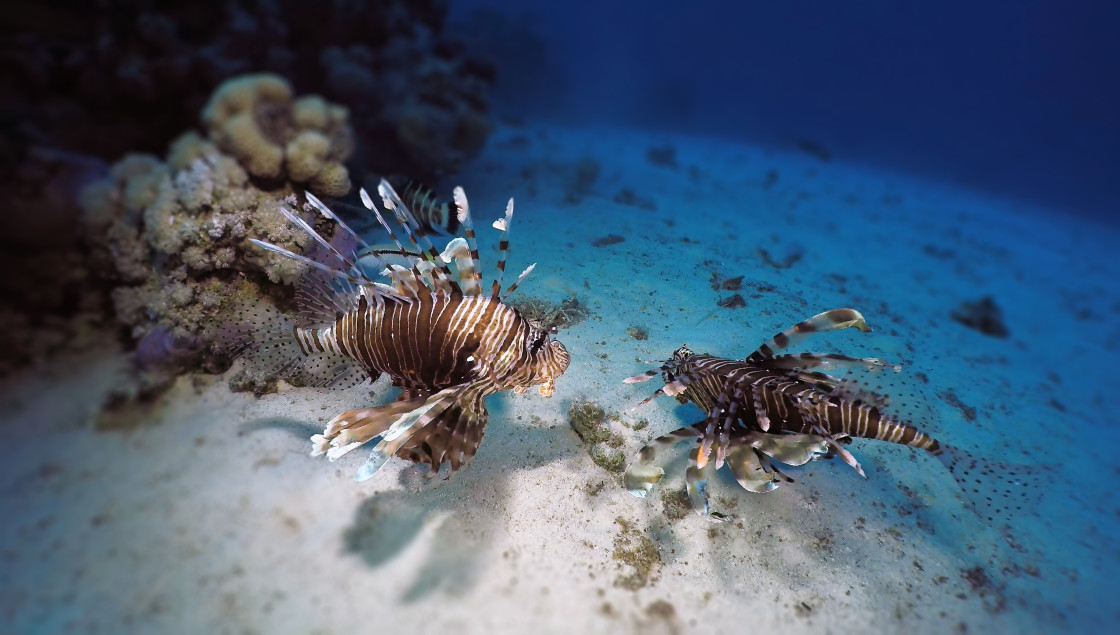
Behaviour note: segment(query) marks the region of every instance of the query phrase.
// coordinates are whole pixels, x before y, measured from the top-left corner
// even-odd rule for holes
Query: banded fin
[[[422,272],[433,280],[433,289],[439,290],[449,287],[456,292],[461,292],[447,265],[427,236],[426,232],[419,224],[411,212],[387,180],[382,179],[378,186],[378,191],[386,209],[394,213],[398,222],[414,248],[424,254],[423,260],[432,263],[438,270],[427,266]]]
[[[760,455],[752,446],[744,444],[735,447],[728,453],[727,462],[736,481],[746,490],[757,493],[767,493],[777,488],[779,480],[772,470],[767,470],[763,463],[764,455]]]
[[[428,464],[428,476],[435,476],[445,462],[450,465],[449,476],[468,464],[471,460],[482,442],[488,420],[488,415],[480,394],[475,398],[465,395],[454,402],[430,423],[417,430],[397,452],[397,456],[414,462]]]
[[[773,358],[776,353],[799,343],[813,333],[853,327],[862,332],[866,333],[871,331],[864,318],[858,311],[848,308],[830,310],[816,315],[781,332],[765,342],[746,359],[757,362]]]
[[[670,367],[667,365],[662,365],[661,367],[647,371],[638,375],[629,377],[623,380],[623,383],[630,384],[639,383],[643,383],[650,380],[659,375]]]
[[[470,272],[471,281],[466,280],[466,272],[460,267],[461,285],[467,295],[481,294],[481,284],[482,272],[476,236],[468,200],[462,187],[457,186],[453,193],[453,200],[456,207],[456,217],[464,230],[464,237],[467,244],[472,262]],[[468,287],[472,293],[467,293]]]
[[[284,206],[280,206],[280,211],[290,222],[298,227],[315,240],[317,244],[333,256],[340,264],[344,265],[345,269],[337,269],[342,273],[359,281],[369,283],[373,282],[365,277],[364,273],[350,257],[341,252],[321,235],[308,223],[293,211]],[[251,240],[257,244],[263,246],[268,244],[258,240]]]
[[[1054,486],[1052,469],[1046,466],[1005,463],[978,457],[958,447],[941,444],[937,458],[949,471],[960,488],[967,507],[987,523],[1006,525],[1018,518],[1035,514],[1040,506],[1046,489]]]
[[[413,265],[421,259],[421,253],[409,251],[403,256],[395,246],[380,244],[375,244],[362,249],[355,254],[356,262],[366,275],[371,278],[377,275],[389,275],[384,270],[391,265],[396,265],[410,270]]]
[[[426,231],[452,236],[456,235],[461,225],[461,220],[452,212],[452,208],[447,202],[439,201],[433,190],[420,183],[414,181],[406,184],[403,190],[404,194],[402,198],[408,205],[419,225]]]
[[[339,313],[346,313],[357,308],[360,294],[363,288],[368,288],[370,283],[363,281],[355,281],[350,277],[324,272],[318,269],[311,269],[296,284],[297,313],[299,326],[323,326],[335,322]],[[337,232],[331,242],[331,250],[341,253],[352,253],[357,239],[342,232]],[[305,256],[320,263],[331,252],[316,244]]]
[[[800,434],[774,434],[753,432],[747,436],[747,440],[753,448],[779,462],[790,466],[801,466],[829,455],[830,445],[827,440],[818,435]]]
[[[705,429],[697,458],[698,468],[704,468],[714,447],[715,450],[715,469],[722,467],[727,452],[731,430],[738,418],[738,406],[745,396],[734,371],[725,380],[723,389],[717,397],[716,402],[704,422]],[[760,426],[765,422],[768,428],[768,421],[759,421]]]
[[[402,416],[384,431],[379,442],[355,477],[358,482],[372,477],[389,458],[395,454],[410,460],[418,458],[438,468],[443,461],[451,462],[453,473],[472,458],[483,436],[488,416],[482,398],[486,390],[480,383],[476,382],[445,389],[427,398],[423,405]]]
[[[443,259],[455,262],[459,277],[459,285],[464,295],[470,297],[481,295],[481,290],[477,275],[477,262],[468,241],[461,237],[456,237],[448,243],[441,255]]]
[[[695,446],[690,453],[688,466],[686,470],[686,492],[694,511],[705,517],[712,517],[708,504],[707,485],[715,471],[715,465],[711,462],[704,464],[699,463],[701,449]],[[716,515],[717,520],[722,516]]]
[[[404,286],[404,282],[401,279],[401,268],[410,271],[418,278],[420,274],[415,266],[415,262],[410,257],[415,255],[415,252],[409,252],[400,241],[391,227],[372,200],[367,191],[363,188],[359,192],[360,198],[363,204],[368,210],[373,212],[379,223],[386,232],[397,249],[399,256],[410,264],[406,267],[395,267],[391,265],[386,268],[386,273],[392,280],[394,287]]]
[[[645,498],[654,485],[664,476],[664,469],[654,463],[662,453],[678,443],[699,437],[702,432],[690,426],[678,429],[654,439],[645,445],[627,467],[624,474],[624,485],[629,492],[638,498]]]
[[[499,300],[501,287],[505,270],[509,244],[508,236],[514,209],[514,199],[510,198],[508,202],[504,218],[500,219],[495,222],[495,227],[501,230],[499,241],[499,258],[497,264],[497,275],[492,285],[491,294],[492,299]]]
[[[322,434],[316,434],[311,437],[312,446],[311,457],[324,456],[333,461],[382,434],[402,417],[424,405],[427,397],[419,397],[410,399],[401,399],[379,407],[357,409],[344,412],[328,422]]]
[[[795,370],[808,370],[815,369],[819,371],[840,370],[846,370],[853,367],[862,366],[875,368],[892,365],[887,361],[876,358],[856,358],[838,354],[826,353],[802,353],[798,354],[775,355],[766,362],[767,368]]]
[[[505,297],[509,297],[536,267],[536,263],[533,263],[522,272],[514,283],[507,288],[504,294]]]
[[[369,250],[370,246],[352,229],[338,216],[309,191],[305,191],[305,196],[309,204],[318,211],[326,218],[333,221],[337,226],[343,230],[348,238],[352,240],[364,250]]]

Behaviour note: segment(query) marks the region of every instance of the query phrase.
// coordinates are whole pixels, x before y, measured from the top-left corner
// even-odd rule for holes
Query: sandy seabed
[[[224,377],[186,376],[153,405],[126,415],[124,429],[107,429],[100,408],[115,384],[126,380],[124,355],[114,350],[89,351],[10,378],[0,389],[5,446],[0,478],[0,631],[13,633],[694,632],[1083,632],[1113,630],[1120,621],[1112,580],[1120,562],[1120,509],[1113,486],[1120,475],[1120,422],[1100,367],[1120,349],[1118,229],[819,157],[701,139],[605,129],[505,128],[458,183],[466,186],[478,224],[499,216],[509,195],[516,196],[510,272],[539,263],[521,293],[557,301],[574,295],[591,310],[591,318],[559,333],[573,359],[553,398],[505,393],[489,399],[489,432],[472,464],[449,480],[423,478],[413,465],[394,459],[367,483],[351,480],[367,453],[360,450],[335,463],[309,457],[308,437],[338,412],[391,399],[385,382],[343,390],[292,388],[259,398],[229,391]],[[805,350],[885,357],[925,375],[939,422],[933,436],[987,457],[1046,465],[1043,504],[1006,529],[988,526],[962,505],[955,482],[935,459],[902,447],[861,440],[849,447],[869,474],[866,482],[838,460],[788,470],[796,480],[765,496],[740,490],[725,469],[710,487],[713,504],[735,518],[720,524],[680,510],[686,450],[667,463],[667,476],[645,501],[629,495],[616,475],[599,466],[569,425],[569,406],[590,399],[610,414],[628,455],[655,436],[701,418],[700,411],[663,397],[633,413],[628,409],[654,389],[620,383],[685,343],[698,352],[744,357],[768,336],[822,310],[847,306],[863,311],[875,333],[839,332],[815,336]],[[1000,304],[1010,337],[990,338],[949,319],[958,304],[990,294]],[[720,307],[732,291],[711,289],[716,279],[742,277],[742,308]],[[612,233],[625,239],[599,248],[591,243]]]

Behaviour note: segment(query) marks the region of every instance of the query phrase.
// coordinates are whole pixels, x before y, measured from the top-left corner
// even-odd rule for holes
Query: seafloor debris
[[[731,309],[745,307],[746,303],[742,296],[738,293],[736,293],[731,296],[718,301],[717,304],[722,307]]]
[[[514,307],[527,319],[547,329],[556,328],[567,328],[586,320],[591,314],[590,309],[575,296],[570,296],[559,303],[552,302],[541,298],[521,296],[510,300],[508,304]]]
[[[643,341],[648,339],[648,331],[644,327],[638,326],[632,326],[627,328],[627,334],[635,340]]]
[[[799,261],[804,255],[804,249],[800,244],[792,243],[793,244],[782,245],[772,251],[760,245],[757,249],[760,258],[768,265],[777,269],[786,269],[791,267]]]
[[[663,146],[655,146],[647,148],[646,156],[647,160],[653,165],[673,168],[678,167],[676,152],[676,148],[671,145],[665,145]]]
[[[722,278],[718,273],[713,271],[711,274],[710,285],[713,290],[722,290],[739,291],[741,288],[745,276],[740,276],[732,278]]]
[[[613,542],[612,558],[622,567],[628,568],[628,572],[619,575],[614,582],[615,586],[635,591],[658,581],[662,560],[657,543],[645,532],[638,529],[633,522],[619,516],[615,521],[620,529]]]
[[[586,156],[581,158],[573,164],[562,166],[562,172],[565,183],[565,202],[577,205],[584,196],[588,195],[599,178],[602,170],[600,162],[592,157]]]
[[[983,334],[993,337],[1004,338],[1009,337],[1009,331],[1003,320],[1002,311],[991,296],[985,296],[977,300],[962,302],[951,314],[952,319]]]
[[[625,237],[615,234],[610,234],[591,241],[591,245],[595,247],[603,247],[621,243],[625,241]]]
[[[832,158],[832,154],[830,150],[822,144],[816,141],[808,139],[797,139],[794,143],[799,150],[823,162],[829,162]]]
[[[649,211],[653,211],[657,209],[656,202],[652,199],[637,193],[634,189],[626,187],[621,189],[612,197],[612,201],[618,204],[628,206],[635,207]]]

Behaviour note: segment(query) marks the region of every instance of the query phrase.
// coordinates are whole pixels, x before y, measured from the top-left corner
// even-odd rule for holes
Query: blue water
[[[974,3],[956,0],[918,3],[830,2],[599,2],[587,0],[536,5],[489,0],[455,2],[452,17],[462,19],[481,9],[499,14],[488,22],[519,28],[513,33],[479,31],[503,71],[497,107],[522,117],[543,117],[577,123],[612,123],[691,132],[786,146],[805,140],[818,143],[842,159],[901,169],[1104,219],[1120,220],[1120,55],[1120,5],[1107,0]]]

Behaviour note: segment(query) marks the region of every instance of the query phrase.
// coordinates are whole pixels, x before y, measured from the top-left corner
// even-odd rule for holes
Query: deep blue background
[[[791,146],[801,139],[826,146],[838,160],[853,160],[926,175],[1070,211],[1116,220],[1120,218],[1120,0],[1053,0],[908,2],[881,0],[729,2],[569,0],[562,3],[529,3],[510,0],[459,0],[452,5],[456,23],[480,7],[495,10],[485,21],[472,20],[473,31],[504,71],[497,108],[517,117],[558,119],[570,123],[619,123]]]

